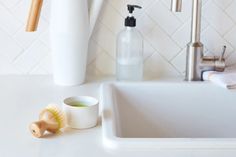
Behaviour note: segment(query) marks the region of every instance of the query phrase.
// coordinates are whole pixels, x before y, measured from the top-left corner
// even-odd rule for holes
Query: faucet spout
[[[202,4],[202,0],[193,0],[192,9],[192,24],[191,39],[192,43],[199,42],[200,42],[200,37],[201,21],[201,12]],[[182,0],[171,0],[171,11],[174,12],[181,12],[182,10]]]
[[[182,0],[172,0],[171,3],[171,11],[176,12],[181,12],[182,10]]]

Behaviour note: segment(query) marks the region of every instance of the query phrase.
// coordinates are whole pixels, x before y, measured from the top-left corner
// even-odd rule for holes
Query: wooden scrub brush
[[[64,114],[57,106],[53,105],[49,105],[43,110],[42,111],[39,116],[39,121],[33,122],[30,126],[30,130],[33,135],[34,136],[38,138],[43,137],[43,136],[46,130],[47,131],[54,134],[58,132],[61,128],[65,127],[65,118]]]

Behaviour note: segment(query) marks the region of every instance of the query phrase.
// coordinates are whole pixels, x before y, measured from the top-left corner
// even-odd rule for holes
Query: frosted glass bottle
[[[143,77],[143,40],[142,36],[139,32],[135,27],[125,27],[125,29],[119,33],[119,34],[117,38],[117,51],[116,68],[116,72],[117,80],[122,81],[141,81]]]

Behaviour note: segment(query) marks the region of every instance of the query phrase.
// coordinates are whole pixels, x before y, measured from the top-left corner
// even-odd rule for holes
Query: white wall
[[[126,16],[126,3],[133,3],[142,5],[144,9],[135,11],[138,19],[138,28],[142,33],[145,39],[145,48],[144,52],[145,64],[145,75],[152,78],[156,78],[162,76],[170,76],[183,75],[185,68],[185,51],[186,44],[189,40],[190,36],[191,0],[183,0],[184,7],[182,13],[171,13],[169,10],[171,0],[106,0],[100,17],[91,41],[90,46],[88,62],[88,75],[114,74],[115,70],[115,42],[117,33],[122,29],[124,17]],[[49,16],[50,0],[45,0],[45,4],[42,13],[42,18],[40,22],[40,27],[37,33],[28,33],[24,32],[24,28],[28,10],[31,0],[0,0],[0,74],[48,74],[52,72],[51,68],[50,51],[48,36],[48,27],[50,20]],[[227,56],[227,65],[236,65],[236,0],[203,0],[203,5],[202,40],[205,45],[205,51],[209,54],[219,55],[223,45],[228,45]]]

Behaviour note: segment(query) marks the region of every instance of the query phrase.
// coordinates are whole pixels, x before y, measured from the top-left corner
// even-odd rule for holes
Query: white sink
[[[170,83],[166,82],[158,83],[153,83],[107,83],[102,86],[101,96],[103,128],[103,139],[105,146],[116,149],[135,148],[141,149],[178,148],[219,149],[236,149],[236,90],[227,90],[208,83],[192,83],[184,82]]]

